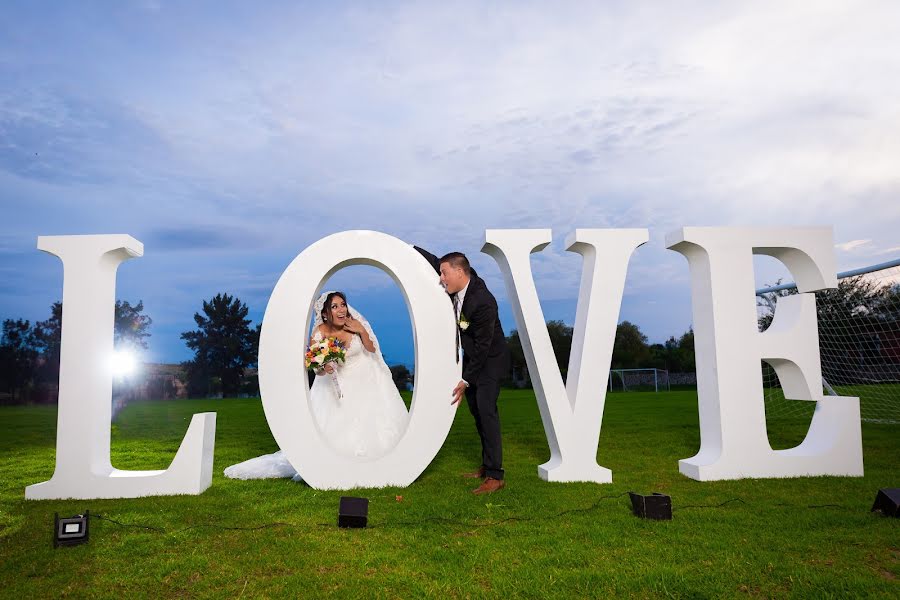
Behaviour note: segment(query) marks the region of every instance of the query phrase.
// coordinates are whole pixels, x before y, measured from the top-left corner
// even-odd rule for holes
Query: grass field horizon
[[[486,498],[471,495],[472,482],[458,475],[478,465],[479,445],[471,416],[461,408],[443,448],[422,475],[408,488],[367,489],[349,493],[370,498],[369,529],[340,531],[335,525],[338,499],[349,492],[318,491],[288,480],[233,481],[221,475],[225,466],[278,449],[266,424],[259,399],[148,401],[127,405],[112,425],[112,463],[122,469],[166,469],[194,412],[218,413],[213,484],[203,495],[114,500],[25,501],[24,487],[50,478],[54,466],[56,406],[1,407],[0,452],[0,591],[8,597],[106,597],[437,596],[462,597],[629,596],[720,597],[724,596],[897,597],[900,593],[900,521],[869,513],[876,490],[900,485],[900,425],[863,423],[865,476],[696,482],[678,473],[678,460],[694,455],[699,446],[696,391],[608,394],[597,462],[613,470],[613,484],[548,483],[538,479],[536,467],[550,457],[533,391],[503,390],[500,404],[508,488]],[[93,519],[89,544],[55,550],[51,546],[52,514],[70,515],[86,511],[117,521]],[[627,491],[662,492],[673,496],[674,520],[667,522],[644,521],[631,516]],[[769,440],[776,449],[796,445],[805,434],[809,418],[769,419]]]

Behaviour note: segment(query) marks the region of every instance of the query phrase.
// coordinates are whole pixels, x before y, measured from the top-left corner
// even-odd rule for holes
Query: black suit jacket
[[[469,322],[469,326],[460,332],[460,342],[464,352],[462,378],[470,384],[478,384],[479,378],[486,376],[496,380],[502,379],[509,370],[509,354],[504,333],[500,324],[496,300],[476,271],[472,269],[468,286],[461,310],[461,315]],[[422,248],[415,247],[429,262],[436,272],[440,272],[439,258]],[[450,296],[452,302],[454,298]]]

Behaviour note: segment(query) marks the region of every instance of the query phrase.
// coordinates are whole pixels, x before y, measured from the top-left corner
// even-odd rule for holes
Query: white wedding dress
[[[366,351],[359,336],[354,336],[346,349],[345,362],[337,365],[337,379],[342,396],[339,395],[330,375],[324,374],[316,377],[310,391],[310,408],[318,429],[326,443],[341,454],[362,459],[378,458],[394,447],[406,429],[409,416],[405,405],[394,383],[389,369],[383,360],[377,340],[369,324],[358,312],[348,307],[353,316],[363,324],[375,346],[375,352]],[[292,478],[299,480],[297,472],[281,451],[230,466],[223,471],[226,477],[238,479]]]

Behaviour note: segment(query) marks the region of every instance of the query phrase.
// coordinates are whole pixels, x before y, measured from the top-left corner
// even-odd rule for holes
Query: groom
[[[510,361],[505,338],[499,319],[496,300],[483,281],[471,267],[465,254],[452,252],[440,258],[420,248],[415,247],[431,264],[440,275],[440,281],[450,296],[458,325],[458,340],[462,350],[462,379],[452,391],[452,404],[457,404],[465,393],[469,408],[475,420],[482,447],[482,465],[476,472],[465,474],[464,477],[484,479],[482,484],[472,492],[478,494],[492,493],[504,487],[500,425],[497,403],[500,389],[500,379],[509,371]]]

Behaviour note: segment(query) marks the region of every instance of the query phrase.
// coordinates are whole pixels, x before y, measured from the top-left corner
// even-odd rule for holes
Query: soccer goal
[[[900,424],[900,258],[892,261],[838,274],[838,288],[816,292],[820,351],[824,394],[860,397],[861,416],[864,421]],[[790,416],[811,414],[810,402],[785,400],[774,369],[762,363],[767,416]],[[797,293],[796,285],[792,283],[756,290],[760,330],[765,330],[771,322],[779,298]]]
[[[670,391],[668,371],[654,368],[639,368],[634,369],[610,369],[608,391],[614,391]]]

